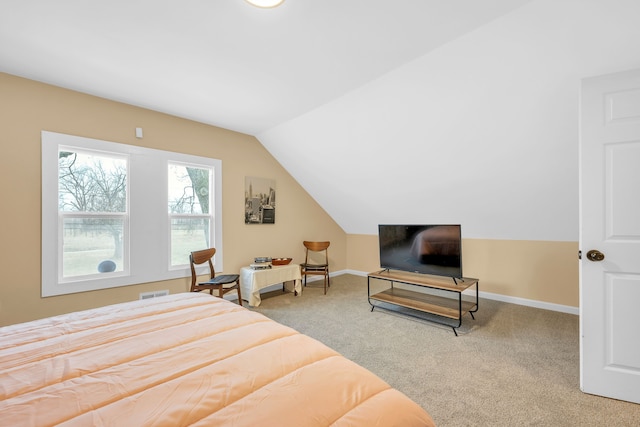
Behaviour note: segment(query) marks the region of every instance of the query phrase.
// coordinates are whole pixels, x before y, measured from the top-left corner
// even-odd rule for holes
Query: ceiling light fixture
[[[276,7],[283,3],[285,1],[283,0],[245,0],[249,3],[254,6],[262,8],[271,8]]]

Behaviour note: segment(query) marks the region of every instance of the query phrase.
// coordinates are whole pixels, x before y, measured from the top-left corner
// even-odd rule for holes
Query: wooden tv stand
[[[478,309],[478,279],[470,278],[457,279],[391,270],[384,270],[368,274],[367,282],[368,288],[368,299],[372,312],[375,307],[386,308],[374,302],[380,302],[403,307],[438,316],[430,320],[451,327],[457,336],[456,328],[461,326],[463,314],[469,313],[475,319],[473,315]],[[371,295],[371,279],[386,281],[390,282],[390,288]],[[475,285],[475,301],[462,300],[462,292]],[[395,282],[422,288],[423,292],[420,292],[394,287]],[[438,292],[442,295],[433,295]],[[441,317],[442,321],[436,320]]]

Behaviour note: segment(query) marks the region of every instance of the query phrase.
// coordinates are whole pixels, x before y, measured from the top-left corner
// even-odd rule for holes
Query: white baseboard
[[[487,292],[479,291],[479,297],[487,299],[500,301],[520,305],[536,308],[560,312],[577,315],[579,315],[579,307],[568,306],[541,301],[509,296]],[[342,271],[331,273],[331,277],[343,274],[349,274],[366,277],[369,273],[355,270],[342,270]],[[475,295],[475,290],[469,290],[464,292],[466,294]]]
[[[541,301],[528,299],[497,294],[487,292],[479,291],[479,297],[494,300],[520,305],[536,308],[560,312],[576,315],[579,315],[579,307],[575,307],[563,305]],[[475,291],[471,291],[467,292],[471,295],[475,295]]]

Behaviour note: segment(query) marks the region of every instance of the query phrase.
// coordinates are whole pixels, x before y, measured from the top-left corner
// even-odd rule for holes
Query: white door
[[[582,256],[580,263],[580,324],[581,388],[584,392],[633,402],[640,403],[640,70],[586,79],[582,81],[580,127],[580,248]]]

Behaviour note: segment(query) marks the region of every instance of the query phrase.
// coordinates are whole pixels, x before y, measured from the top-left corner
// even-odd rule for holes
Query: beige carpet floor
[[[367,299],[367,277],[343,275],[334,278],[326,296],[315,282],[298,296],[277,291],[263,295],[262,305],[252,309],[325,343],[345,356],[370,370],[415,401],[431,414],[437,426],[640,426],[640,405],[584,394],[579,390],[579,341],[578,316],[489,300],[481,299],[476,319],[465,316],[457,338],[449,328],[411,317],[379,309],[372,311]]]

